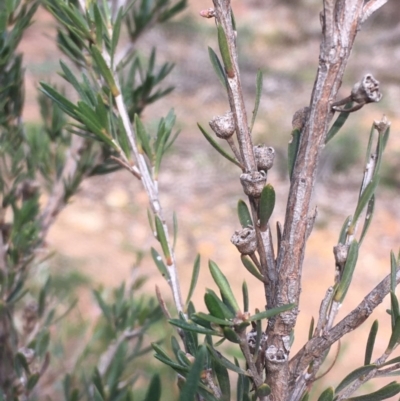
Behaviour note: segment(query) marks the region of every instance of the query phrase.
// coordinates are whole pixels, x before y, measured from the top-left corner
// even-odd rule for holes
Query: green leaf
[[[102,47],[103,37],[103,22],[99,7],[95,2],[93,5],[93,11],[95,24],[96,30],[95,28],[96,38],[96,42],[97,46],[101,48]]]
[[[209,268],[212,276],[215,282],[220,289],[221,293],[232,308],[235,312],[239,312],[240,309],[232,291],[229,283],[225,276],[214,262],[210,260],[209,263]]]
[[[248,287],[246,281],[243,281],[242,287],[243,301],[243,306],[244,304],[243,311],[245,312],[249,311],[249,296]]]
[[[394,396],[400,392],[400,384],[396,383],[397,382],[392,382],[375,392],[368,394],[360,396],[353,397],[348,399],[348,401],[380,401]]]
[[[220,300],[215,292],[209,289],[207,289],[204,299],[206,306],[210,314],[221,319],[225,319],[230,320],[235,316],[226,305]]]
[[[99,50],[96,46],[91,46],[90,51],[94,61],[95,61],[96,65],[99,69],[101,74],[107,83],[112,94],[115,97],[119,96],[120,94],[119,90],[116,84],[112,73]]]
[[[114,61],[114,60],[120,35],[121,26],[123,14],[123,7],[120,7],[116,18],[114,22],[113,27],[111,42],[111,47],[110,51],[112,59],[112,66]]]
[[[373,176],[375,177],[369,182],[364,191],[360,197],[350,226],[348,229],[348,234],[353,234],[354,232],[355,227],[360,216],[362,212],[374,194],[376,188],[378,184],[379,180],[377,176]]]
[[[145,154],[146,154],[152,164],[153,164],[154,160],[154,155],[152,149],[150,145],[149,136],[142,122],[137,114],[134,115],[134,120],[135,130],[137,135],[139,152],[142,153],[143,150]]]
[[[256,87],[256,93],[255,106],[254,106],[252,118],[250,132],[252,132],[256,118],[258,111],[262,92],[263,82],[263,75],[261,70],[257,70]]]
[[[254,315],[250,316],[248,320],[253,321],[268,319],[278,314],[292,309],[296,305],[294,304],[287,304],[289,305],[285,305],[267,310],[259,313],[257,313]]]
[[[160,378],[158,374],[155,374],[152,378],[145,397],[143,401],[160,401],[161,397],[161,382]]]
[[[151,255],[158,269],[164,278],[168,281],[170,280],[170,276],[167,268],[162,258],[156,250],[152,247],[151,250]]]
[[[173,325],[178,327],[182,329],[201,334],[205,334],[217,336],[222,337],[222,334],[213,330],[204,328],[181,320],[179,319],[169,319],[168,321]]]
[[[372,325],[369,334],[367,342],[366,350],[365,354],[364,365],[368,365],[371,363],[372,355],[378,330],[379,326],[379,324],[378,320],[375,320]]]
[[[156,228],[157,238],[161,245],[168,266],[170,266],[173,264],[169,248],[169,246],[163,224],[160,218],[156,215],[155,218],[155,224]]]
[[[39,373],[35,373],[29,376],[27,384],[26,383],[27,391],[29,392],[35,387],[38,382],[40,378],[40,374]]]
[[[308,340],[311,340],[314,334],[314,326],[315,320],[314,322],[314,317],[312,317],[310,324],[308,336]]]
[[[207,343],[207,347],[211,355],[215,361],[219,363],[226,368],[240,374],[247,376],[251,375],[245,371],[238,366],[234,364],[231,362],[220,353],[217,352],[210,343]]]
[[[229,78],[233,78],[235,74],[232,61],[230,54],[228,42],[224,31],[222,25],[219,24],[217,27],[218,35],[218,42],[221,55],[225,70],[226,73]]]
[[[318,401],[333,401],[334,393],[333,389],[334,388],[330,387],[323,391],[318,399]]]
[[[197,124],[199,129],[207,140],[214,148],[216,150],[224,157],[239,167],[241,167],[240,163],[233,157],[226,152],[212,137],[200,124]]]
[[[242,255],[241,258],[241,260],[246,269],[255,277],[261,281],[264,282],[264,277],[259,271],[252,261],[248,256]]]
[[[267,229],[268,222],[271,216],[275,206],[275,199],[276,197],[274,188],[271,184],[267,184],[263,189],[261,193],[259,207],[260,230],[264,231]]]
[[[245,228],[249,226],[253,226],[251,215],[246,203],[244,201],[240,199],[238,202],[238,206],[237,207],[240,224],[241,224],[242,228]]]
[[[240,343],[240,338],[236,332],[230,327],[225,327],[227,326],[223,327],[224,338],[233,343],[238,344]]]
[[[207,349],[202,345],[196,355],[196,359],[191,368],[186,378],[186,381],[181,391],[179,401],[195,401],[196,394],[200,381],[201,373],[203,372],[205,359],[207,354]]]
[[[342,276],[339,283],[334,296],[334,301],[342,303],[345,297],[350,286],[355,268],[357,263],[358,257],[359,246],[357,241],[354,239],[349,248],[348,251],[347,259],[344,267]]]
[[[395,324],[395,320],[400,316],[399,303],[395,293],[396,292],[390,291],[391,303],[391,308],[392,326],[393,328]]]
[[[327,144],[339,131],[342,127],[350,114],[349,112],[342,111],[344,112],[341,112],[328,132],[328,133],[325,140],[325,144]],[[353,102],[348,102],[344,107],[344,109],[348,109],[352,107],[353,106]]]
[[[345,221],[341,229],[341,230],[338,241],[339,244],[343,244],[343,246],[346,242],[347,234],[350,222],[351,222],[352,216],[348,216]]]
[[[76,119],[78,119],[76,114],[77,106],[71,102],[66,98],[49,85],[43,82],[40,82],[41,87],[40,89],[44,94],[50,98],[67,114],[72,117]]]
[[[210,60],[214,70],[219,80],[224,87],[225,88],[227,88],[227,85],[225,72],[219,59],[217,55],[212,48],[208,47],[208,51]]]
[[[219,363],[215,363],[213,367],[218,380],[219,387],[221,391],[221,398],[218,399],[221,401],[231,401],[231,388],[228,371],[223,365]]]
[[[395,324],[392,330],[392,332],[387,349],[387,351],[391,351],[396,345],[399,341],[400,337],[400,317],[397,317],[396,320]]]
[[[299,147],[301,131],[298,129],[294,129],[291,133],[292,137],[288,145],[288,168],[290,180],[292,177],[293,171]]]
[[[362,243],[369,228],[372,221],[374,211],[375,203],[375,195],[372,195],[372,196],[369,202],[368,201],[367,209],[365,217],[365,219],[359,242],[360,247]]]
[[[188,305],[194,292],[197,282],[199,274],[200,268],[200,257],[199,253],[196,257],[193,268],[192,276],[190,286],[189,292],[186,301],[186,306]]]
[[[201,312],[197,312],[194,316],[196,316],[203,320],[223,326],[233,326],[233,323],[234,322],[219,318],[215,316],[206,314]]]
[[[342,391],[343,390],[353,382],[358,379],[362,376],[367,374],[371,371],[377,368],[377,366],[375,365],[367,365],[356,369],[347,375],[340,383],[336,388],[335,391],[336,394]]]

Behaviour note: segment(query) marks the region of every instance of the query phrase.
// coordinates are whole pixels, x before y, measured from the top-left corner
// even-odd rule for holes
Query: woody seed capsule
[[[275,155],[275,151],[273,147],[268,147],[265,145],[258,145],[253,147],[256,163],[258,170],[269,170],[273,165]]]
[[[240,180],[246,195],[256,198],[259,198],[263,189],[266,184],[266,179],[267,179],[265,171],[254,171],[249,173],[244,173],[240,175]]]
[[[359,104],[375,102],[381,101],[382,95],[379,90],[379,82],[370,74],[366,74],[361,81],[355,84],[351,92],[351,99]]]
[[[221,116],[215,116],[209,123],[211,128],[219,138],[226,139],[230,138],[234,134],[235,130],[235,122],[233,114],[230,110]]]
[[[231,238],[231,241],[237,248],[242,255],[247,255],[251,254],[255,252],[257,247],[257,242],[256,233],[253,227],[247,227],[240,230],[235,231]]]

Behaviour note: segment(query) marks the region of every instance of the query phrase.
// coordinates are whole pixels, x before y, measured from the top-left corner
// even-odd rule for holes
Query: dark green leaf
[[[319,396],[318,401],[333,401],[334,393],[334,391],[332,387],[329,387],[321,393],[320,398]]]
[[[391,301],[391,308],[392,314],[391,312],[392,322],[392,328],[393,326],[394,328],[396,319],[400,316],[399,303],[396,295],[395,292],[391,291],[390,293]]]
[[[168,281],[170,280],[170,276],[167,268],[162,258],[157,251],[153,248],[151,248],[151,255],[158,269],[162,275]]]
[[[206,306],[210,314],[218,318],[230,320],[235,316],[226,305],[220,300],[215,292],[209,289],[207,289],[204,299]]]
[[[397,382],[392,382],[375,392],[368,394],[360,396],[353,397],[348,399],[348,401],[380,401],[394,396],[400,392],[400,384],[396,383]]]
[[[211,354],[215,361],[219,363],[229,370],[231,370],[235,372],[243,375],[248,376],[249,374],[242,369],[231,362],[223,356],[223,355],[216,351],[210,343],[208,343],[207,346]]]
[[[249,295],[247,283],[244,281],[243,280],[242,288],[243,300],[243,304],[244,306],[243,311],[245,312],[249,311]]]
[[[347,234],[348,230],[352,217],[350,216],[348,216],[345,221],[341,229],[341,231],[339,237],[338,243],[344,245],[346,242]]]
[[[116,18],[114,22],[113,27],[111,43],[111,47],[110,51],[112,59],[113,61],[115,56],[119,39],[122,20],[123,14],[123,7],[120,7]]]
[[[275,205],[275,190],[271,184],[267,184],[263,189],[261,193],[260,201],[259,206],[259,210],[260,228],[263,232],[267,229],[268,223],[274,209]]]
[[[377,366],[375,365],[367,365],[356,369],[347,375],[340,383],[335,389],[335,393],[339,393],[343,390],[353,382],[362,376],[367,374],[371,371],[377,368]]]
[[[262,399],[268,396],[271,392],[271,388],[265,383],[264,382],[261,386],[256,389],[256,394],[259,399]]]
[[[356,240],[353,240],[349,247],[348,252],[347,259],[344,267],[342,276],[339,283],[334,296],[334,300],[338,302],[342,303],[345,297],[350,286],[355,268],[357,263],[358,257],[359,246]]]
[[[160,218],[156,215],[155,218],[155,224],[157,236],[157,238],[161,245],[168,266],[172,265],[173,264],[169,248],[169,246],[164,228],[163,222],[162,222]]]
[[[242,255],[241,258],[241,260],[246,269],[254,276],[261,281],[264,282],[264,278],[252,261],[248,256]]]
[[[365,354],[364,365],[368,365],[371,363],[372,355],[375,343],[375,341],[379,326],[379,324],[378,320],[375,320],[372,325],[369,334],[367,342],[366,350]]]
[[[240,200],[239,199],[237,208],[238,212],[239,220],[243,229],[249,226],[253,226],[251,215],[246,203],[242,200]]]
[[[116,85],[113,75],[111,71],[98,48],[95,46],[91,46],[90,50],[94,61],[95,61],[96,65],[99,69],[101,74],[107,83],[111,92],[114,97],[116,97],[121,94],[120,93],[118,88]]]
[[[391,251],[390,260],[391,258],[391,290],[394,294],[397,284],[396,276],[397,270],[397,263],[396,258],[393,251]]]
[[[233,78],[235,74],[229,48],[228,41],[223,28],[220,24],[217,26],[218,36],[218,42],[221,55],[225,70],[226,73],[229,78]]]
[[[179,319],[169,319],[169,322],[173,325],[185,330],[201,334],[206,334],[223,337],[222,336],[222,334],[213,330],[208,329],[183,321]]]
[[[181,391],[179,401],[195,401],[196,394],[200,381],[201,373],[203,372],[205,359],[206,359],[207,349],[202,345],[196,355],[196,359],[186,378],[186,381]]]
[[[150,145],[149,136],[145,128],[138,115],[136,113],[134,116],[134,122],[136,134],[137,135],[139,152],[145,151],[143,152],[146,154],[152,164],[154,161],[154,155]]]
[[[365,219],[359,242],[361,247],[361,245],[370,226],[373,217],[375,202],[375,195],[372,195],[372,196],[369,202],[368,201],[367,209],[365,217]]]
[[[219,387],[221,391],[222,394],[220,399],[218,400],[225,401],[231,401],[231,388],[228,371],[223,365],[219,363],[215,363],[214,366],[214,370],[216,374],[218,381]]]
[[[223,327],[224,338],[233,343],[238,344],[240,343],[240,338],[236,332],[230,327],[225,327],[227,326]]]
[[[199,124],[197,124],[200,130],[209,143],[213,146],[215,150],[216,150],[224,157],[239,167],[241,167],[240,163],[233,157],[230,155],[222,148],[220,146],[212,137],[212,136],[208,134],[206,130]]]
[[[240,309],[232,291],[229,283],[225,276],[214,262],[210,260],[209,263],[209,268],[212,276],[215,282],[220,289],[221,293],[232,308],[237,313]]]
[[[190,287],[186,301],[186,303],[184,304],[188,305],[190,301],[196,287],[197,282],[199,274],[200,268],[200,257],[199,253],[196,257],[193,268],[192,276],[191,280]]]
[[[217,55],[212,48],[208,47],[209,58],[210,58],[213,68],[219,80],[224,87],[225,88],[227,88],[226,77],[225,72],[219,59]]]
[[[297,156],[298,150],[299,148],[301,131],[298,129],[294,129],[291,133],[292,137],[288,145],[288,167],[289,175],[290,179],[291,179],[295,163]]]
[[[160,401],[161,395],[161,382],[160,378],[158,374],[155,374],[152,378],[152,379],[148,388],[146,396],[143,401]]]
[[[396,320],[395,324],[392,330],[392,332],[387,349],[387,351],[391,351],[399,341],[400,337],[400,317],[397,317]]]
[[[348,112],[344,112],[344,111],[339,114],[339,115],[332,126],[328,132],[328,133],[325,140],[325,144],[327,144],[339,131],[342,127],[346,121],[350,113]],[[344,107],[344,109],[348,109],[352,107],[353,106],[353,102],[348,102]]]
[[[225,326],[233,326],[233,322],[213,316],[214,315],[208,315],[204,313],[200,312],[199,312],[194,315],[196,316],[203,320],[207,321],[211,323],[216,323],[214,324]]]
[[[259,313],[257,313],[254,315],[250,316],[248,320],[253,321],[268,319],[278,314],[292,309],[296,305],[294,304],[287,304],[289,305],[285,305],[267,310]]]

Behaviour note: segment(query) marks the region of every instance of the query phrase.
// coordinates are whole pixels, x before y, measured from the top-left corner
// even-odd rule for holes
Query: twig
[[[374,13],[385,4],[386,4],[388,0],[370,0],[370,1],[366,3],[363,9],[362,20],[361,18],[361,23],[363,23]]]

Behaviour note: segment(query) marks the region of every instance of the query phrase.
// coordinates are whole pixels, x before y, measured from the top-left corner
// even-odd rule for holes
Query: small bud
[[[255,252],[257,248],[257,242],[256,233],[253,227],[247,227],[240,230],[235,231],[231,238],[231,241],[237,248],[242,255],[247,255],[251,254]]]
[[[242,185],[244,190],[245,194],[254,198],[259,198],[263,189],[266,184],[266,179],[267,179],[265,171],[256,171],[254,172],[241,174],[240,179]]]
[[[221,116],[215,116],[209,123],[211,128],[219,138],[224,139],[228,139],[234,134],[235,130],[235,122],[233,114],[230,110]]]
[[[370,74],[366,74],[361,81],[355,84],[351,92],[351,100],[352,100],[360,104],[364,104],[374,102],[378,102],[382,99],[382,95],[379,90],[379,82]]]
[[[257,166],[258,170],[263,170],[265,171],[270,169],[273,165],[275,155],[275,151],[273,147],[268,147],[265,145],[256,145],[258,146],[254,146],[254,153]]]
[[[214,8],[208,8],[208,9],[200,11],[200,13],[199,13],[201,17],[210,19],[211,18],[215,17],[215,12]]]

